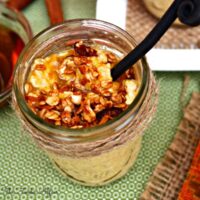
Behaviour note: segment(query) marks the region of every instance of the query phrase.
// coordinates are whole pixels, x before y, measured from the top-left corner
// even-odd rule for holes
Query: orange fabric
[[[193,157],[193,160],[189,171],[186,179],[184,182],[184,183],[179,194],[179,196],[178,200],[200,200],[200,141]]]

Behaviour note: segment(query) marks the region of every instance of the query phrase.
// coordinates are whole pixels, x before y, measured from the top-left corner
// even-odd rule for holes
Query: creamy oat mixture
[[[139,84],[136,78],[134,68],[130,69],[116,81],[113,81],[111,75],[111,68],[121,59],[108,50],[102,49],[96,45],[89,46],[80,41],[73,46],[72,48],[62,52],[50,55],[44,58],[37,58],[32,65],[28,78],[25,85],[25,98],[27,103],[34,113],[46,121],[54,124],[72,128],[82,128],[100,125],[117,116],[129,106],[133,101],[138,92]]]

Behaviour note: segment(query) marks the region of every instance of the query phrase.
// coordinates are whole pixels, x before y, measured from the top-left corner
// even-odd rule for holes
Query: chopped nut
[[[85,74],[85,78],[89,81],[95,80],[94,79],[94,78],[92,74],[92,73],[89,72]]]
[[[38,64],[35,66],[35,70],[43,71],[46,70],[46,66],[42,64]]]
[[[33,97],[38,98],[38,95],[34,93],[31,92],[27,94],[27,97]]]
[[[96,114],[95,113],[90,106],[91,105],[85,105],[83,111],[83,117],[87,122],[91,122],[95,120],[96,118]]]
[[[49,96],[48,98],[47,96],[46,103],[51,106],[56,106],[59,102],[59,97],[57,96]]]
[[[117,62],[117,58],[116,57],[113,53],[109,52],[108,54],[107,52],[107,58],[109,63],[113,63]]]
[[[101,92],[103,96],[108,97],[112,96],[111,95],[110,91],[109,90],[105,90]]]
[[[91,92],[90,91],[87,95],[87,99],[89,99],[91,105],[92,104],[96,104],[100,102],[100,96],[98,94]]]
[[[112,81],[111,72],[110,68],[110,64],[105,64],[107,65],[103,65],[99,67],[98,66],[98,70],[100,78],[101,81],[105,80],[108,81]]]
[[[99,104],[97,106],[96,104],[94,111],[97,113],[105,109],[105,105]]]
[[[39,112],[39,116],[42,118],[44,118],[47,111],[48,110],[44,108],[40,111]]]
[[[59,53],[50,55],[43,59],[36,59],[31,67],[31,70],[27,81],[24,87],[25,94],[25,98],[31,110],[40,117],[50,123],[52,123],[58,126],[63,126],[73,128],[72,129],[89,127],[97,125],[101,125],[113,118],[117,116],[129,106],[133,101],[138,92],[138,83],[135,79],[135,73],[134,68],[126,71],[117,81],[113,81],[111,75],[111,70],[115,63],[119,61],[119,58],[114,54],[104,49],[97,48],[98,46],[94,48],[86,45],[81,42],[79,42],[74,45],[74,49],[69,49]]]
[[[65,99],[71,96],[72,96],[73,93],[70,91],[60,91],[59,94],[59,98],[61,99]]]
[[[111,116],[107,115],[104,115],[99,123],[99,125],[106,123],[110,118],[111,120]]]
[[[73,129],[78,129],[83,128],[83,125],[76,125],[71,127]]]
[[[62,107],[63,107],[65,111],[70,112],[72,112],[74,108],[74,105],[69,98],[66,98],[61,100]]]
[[[70,112],[66,111],[62,112],[61,118],[63,122],[67,124],[70,123],[71,119],[71,115]]]
[[[47,111],[45,115],[44,114],[45,118],[53,120],[58,120],[59,116],[60,116],[60,112],[56,111],[57,110],[53,110],[51,111]]]
[[[81,104],[82,96],[80,95],[74,95],[74,94],[70,97],[72,98],[72,102],[77,105],[80,105]]]
[[[135,92],[137,88],[136,82],[133,80],[124,80],[125,87],[126,89],[126,94],[127,92],[126,97],[126,104],[129,105],[132,103],[135,97]]]
[[[71,113],[72,111],[72,107],[71,109],[70,105],[66,105],[64,108],[64,111],[69,112]]]
[[[113,94],[111,98],[111,99],[114,103],[118,103],[119,104],[123,102],[123,99],[121,95],[119,94]]]
[[[31,75],[29,79],[29,80],[33,87],[43,90],[45,90],[49,91],[50,89],[50,85],[55,82],[57,78],[56,78],[55,74],[52,78],[50,75],[45,69],[45,71],[41,71],[35,70]]]
[[[31,92],[33,88],[31,84],[27,83],[26,83],[24,87],[25,91],[26,94]]]
[[[55,125],[60,126],[61,124],[61,120],[59,119],[57,120],[55,120]]]
[[[98,57],[99,61],[99,62],[106,63],[107,63],[108,60],[106,54],[105,54],[101,51]]]
[[[39,105],[45,105],[47,103],[45,101],[41,101],[40,100]]]
[[[101,82],[101,86],[102,88],[106,88],[107,89],[112,87],[112,82],[110,81],[104,80],[102,81]]]
[[[75,65],[78,65],[87,64],[87,60],[88,62],[87,57],[75,57],[73,58],[74,60]]]
[[[75,43],[74,48],[75,51],[78,55],[83,56],[89,56],[87,57],[92,56],[97,56],[97,52],[96,50],[91,48],[91,47],[85,45],[79,42],[77,43]]]
[[[121,104],[117,104],[113,106],[116,108],[120,108],[124,109],[127,108],[127,104],[123,103]]]
[[[79,69],[82,74],[86,74],[88,71],[88,69],[86,65],[81,65],[80,64]]]

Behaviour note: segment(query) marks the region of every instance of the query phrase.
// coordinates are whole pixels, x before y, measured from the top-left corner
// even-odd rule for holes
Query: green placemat
[[[159,103],[157,115],[149,128],[144,135],[142,149],[134,166],[125,177],[107,186],[94,188],[86,187],[75,184],[69,181],[58,172],[54,168],[47,156],[34,145],[25,134],[23,134],[18,120],[13,111],[8,106],[0,110],[0,200],[20,200],[30,199],[42,200],[44,199],[73,200],[137,200],[144,189],[146,183],[159,160],[162,156],[169,145],[172,139],[181,118],[181,110],[179,102],[180,94],[184,73],[156,73],[157,78],[161,80],[160,85]],[[95,13],[95,0],[63,0],[64,9],[66,18],[94,17]],[[37,0],[23,11],[29,20],[33,29],[35,34],[48,26],[48,20],[44,4],[42,0]],[[199,89],[199,81],[200,73],[188,73],[191,77],[191,82],[189,88],[189,92]]]
[[[64,15],[64,19],[84,18],[95,18],[96,8],[96,0],[61,0],[62,2],[62,8]],[[42,30],[43,29],[48,27],[49,25],[49,21],[46,8],[45,7],[45,1],[43,0],[34,0],[28,7],[24,9],[24,13],[31,25],[34,34],[36,34]]]

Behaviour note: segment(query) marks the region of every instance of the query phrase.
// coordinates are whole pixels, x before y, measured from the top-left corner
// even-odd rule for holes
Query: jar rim
[[[49,123],[44,120],[36,115],[29,107],[26,102],[24,96],[20,91],[17,86],[17,79],[15,75],[14,80],[14,92],[16,96],[15,96],[19,105],[20,110],[24,113],[24,111],[33,119],[39,124],[41,124],[50,129],[52,133],[55,132],[64,137],[69,136],[76,136],[74,137],[82,136],[87,134],[91,134],[96,131],[102,130],[106,128],[110,127],[116,123],[114,122],[116,122],[130,112],[139,101],[145,90],[149,81],[148,79],[150,71],[145,57],[144,57],[141,60],[142,72],[141,78],[142,76],[140,87],[138,93],[133,101],[129,106],[127,109],[122,112],[116,117],[101,125],[85,128],[74,129],[61,126],[57,126]],[[47,34],[55,29],[56,29],[63,26],[79,22],[82,25],[98,25],[104,28],[114,29],[116,31],[125,36],[131,41],[131,43],[135,45],[135,41],[131,35],[119,27],[113,24],[101,20],[93,19],[72,19],[49,27],[45,29],[32,38],[23,50],[18,61],[17,66],[20,64],[20,61],[25,53],[31,46],[34,41],[44,35]],[[30,123],[34,126],[34,124],[30,122],[30,121],[26,114],[25,116]],[[17,67],[16,68],[14,74],[17,74]]]

